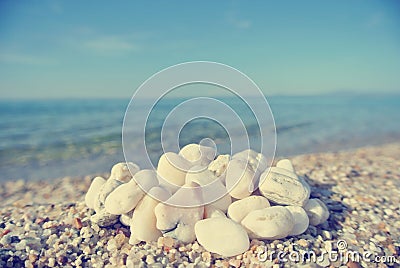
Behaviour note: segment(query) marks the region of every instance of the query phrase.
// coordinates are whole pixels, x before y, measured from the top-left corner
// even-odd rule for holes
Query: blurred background
[[[47,179],[107,172],[115,162],[122,161],[121,132],[125,110],[136,89],[153,74],[172,65],[187,61],[206,60],[227,64],[245,73],[256,83],[267,97],[274,116],[278,135],[277,156],[340,150],[399,141],[400,134],[400,3],[396,1],[256,1],[250,3],[243,1],[204,1],[200,2],[168,1],[135,2],[131,1],[106,2],[99,1],[0,1],[0,180],[15,179]],[[235,108],[235,101],[229,101],[233,96],[221,89],[212,87],[205,89],[190,87],[173,93],[155,109],[148,141],[157,150],[160,138],[158,130],[166,114],[181,101],[194,96],[209,96],[224,99]],[[197,121],[183,128],[180,142],[181,146],[210,136],[224,143],[227,137],[223,131],[211,122]],[[154,97],[155,92],[148,91],[148,98]]]

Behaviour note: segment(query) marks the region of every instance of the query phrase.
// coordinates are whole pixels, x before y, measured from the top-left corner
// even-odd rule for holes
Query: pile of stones
[[[325,204],[320,199],[310,199],[310,187],[304,179],[296,174],[289,159],[280,160],[274,167],[268,167],[268,162],[265,156],[250,149],[232,155],[220,155],[216,157],[214,148],[196,144],[188,144],[177,153],[169,152],[162,155],[159,160],[157,170],[141,169],[134,163],[118,163],[112,168],[110,176],[107,180],[101,177],[94,178],[85,197],[86,206],[96,211],[90,220],[101,227],[108,227],[119,221],[130,228],[131,234],[129,243],[133,245],[143,242],[157,241],[160,236],[171,237],[184,243],[190,243],[196,240],[207,250],[225,257],[241,254],[249,249],[250,239],[272,240],[299,235],[305,232],[309,225],[320,225],[329,218],[329,212]]]

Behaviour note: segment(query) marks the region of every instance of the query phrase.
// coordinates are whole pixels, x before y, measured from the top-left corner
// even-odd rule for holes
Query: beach
[[[326,204],[330,212],[328,221],[315,227],[311,225],[304,234],[279,240],[268,241],[252,240],[248,251],[238,256],[227,258],[208,252],[198,243],[182,244],[175,240],[161,238],[155,243],[143,243],[133,246],[128,243],[130,233],[129,228],[119,223],[106,228],[102,228],[90,222],[90,216],[95,212],[85,206],[84,196],[96,174],[107,178],[108,174],[101,173],[78,177],[67,177],[50,180],[24,180],[2,181],[0,189],[0,267],[211,267],[302,267],[394,267],[393,260],[400,261],[400,143],[391,143],[372,147],[365,147],[343,151],[307,154],[290,157],[298,175],[303,176],[311,187],[311,197],[319,198]],[[314,252],[317,257],[316,262],[299,260],[294,257],[303,256],[305,252]],[[345,252],[358,254],[359,258],[344,258]],[[341,257],[335,258],[330,257],[325,252],[338,252]],[[285,252],[279,256],[278,252]]]

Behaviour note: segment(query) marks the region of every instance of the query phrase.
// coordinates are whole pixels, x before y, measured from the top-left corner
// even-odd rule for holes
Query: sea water
[[[113,164],[124,160],[121,143],[122,123],[129,99],[73,100],[0,100],[0,180],[17,179],[49,179],[58,177],[83,175],[108,172]],[[276,156],[290,156],[299,154],[340,150],[369,145],[377,145],[400,140],[400,95],[377,95],[371,96],[355,95],[341,96],[327,95],[325,96],[273,96],[267,98],[274,116],[277,136]],[[192,142],[197,142],[206,137],[214,139],[220,153],[229,153],[229,137],[223,127],[209,120],[197,119],[183,126],[177,126],[166,130],[167,136],[166,140],[179,138],[180,147]],[[170,98],[158,103],[149,117],[146,127],[146,145],[154,165],[162,152],[160,133],[163,122],[170,111],[186,99],[180,98]],[[260,134],[265,126],[258,128],[255,119],[242,108],[237,100],[222,97],[220,100],[238,109],[250,140],[254,142],[252,147],[257,147]],[[240,129],[241,125],[233,120],[230,127]],[[137,114],[138,118],[147,115],[144,111]],[[132,136],[132,144],[140,142]],[[144,130],[139,126],[137,131]]]

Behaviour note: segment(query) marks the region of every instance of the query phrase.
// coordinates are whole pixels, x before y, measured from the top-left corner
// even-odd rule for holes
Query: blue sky
[[[305,94],[321,94],[333,92],[400,92],[400,5],[398,1],[355,1],[346,1],[176,1],[0,1],[0,98],[85,98],[130,97],[138,86],[152,74],[171,65],[187,61],[200,60],[216,61],[230,65],[242,71],[252,78],[266,94],[300,95]]]

